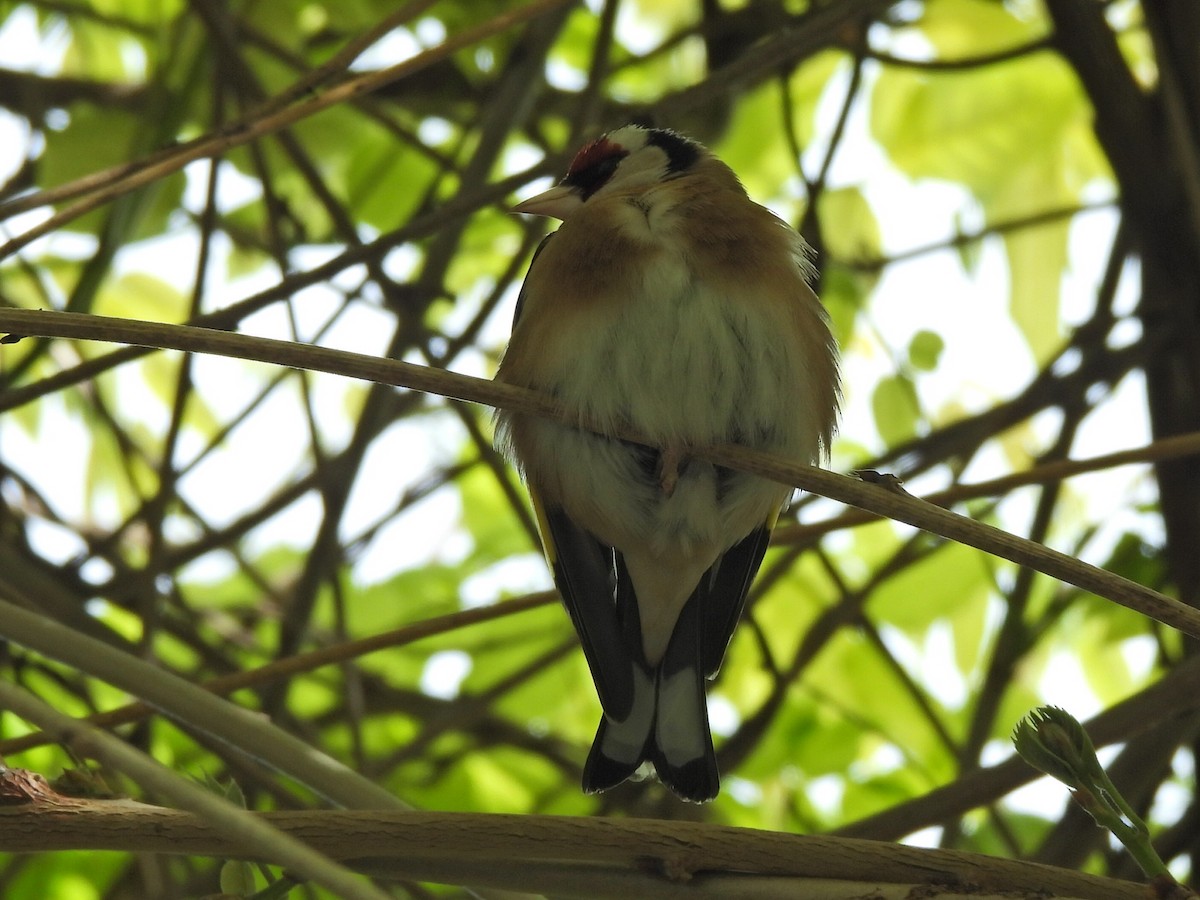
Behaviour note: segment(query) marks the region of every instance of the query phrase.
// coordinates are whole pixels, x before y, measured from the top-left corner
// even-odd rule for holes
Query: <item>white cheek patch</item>
[[[619,132],[610,136],[610,140],[615,140],[630,150],[629,155],[622,159],[610,179],[589,201],[640,186],[648,187],[662,181],[666,175],[669,161],[667,155],[660,147],[639,145],[636,149],[619,140]],[[643,132],[640,140],[644,140]]]

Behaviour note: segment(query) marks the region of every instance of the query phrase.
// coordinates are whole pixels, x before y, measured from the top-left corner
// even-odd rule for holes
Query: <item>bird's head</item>
[[[555,186],[516,205],[512,211],[552,217],[565,220],[586,203],[612,193],[644,189],[687,172],[709,152],[703,146],[673,131],[628,125],[599,137],[582,147],[575,156],[564,178]]]

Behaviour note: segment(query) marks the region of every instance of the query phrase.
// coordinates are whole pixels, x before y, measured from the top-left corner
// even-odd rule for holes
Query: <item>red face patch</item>
[[[619,145],[601,137],[583,146],[578,152],[572,161],[567,172],[568,177],[588,170],[600,163],[613,158],[622,158],[627,152]]]

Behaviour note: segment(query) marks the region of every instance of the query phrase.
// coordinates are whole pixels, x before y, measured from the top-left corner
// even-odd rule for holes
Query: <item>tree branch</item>
[[[19,213],[80,196],[86,197],[46,219],[0,246],[0,260],[12,254],[37,238],[55,231],[90,211],[141,186],[157,181],[195,160],[219,155],[313,115],[320,111],[378,89],[451,55],[459,50],[566,4],[569,0],[536,0],[528,5],[504,13],[449,38],[439,46],[388,68],[352,77],[315,96],[260,117],[253,117],[232,123],[220,131],[152,155],[141,161],[91,174],[57,188],[46,190],[0,205],[0,221]]]
[[[0,330],[15,334],[108,341],[233,357],[302,369],[309,369],[403,387],[561,421],[586,428],[589,424],[566,412],[547,396],[511,385],[389,359],[309,345],[195,327],[53,311],[0,309]],[[690,448],[691,456],[786,484],[873,512],[1024,565],[1146,615],[1191,636],[1200,638],[1200,612],[1160,593],[1036,543],[919,500],[902,489],[886,488],[742,447]],[[623,430],[615,436],[643,443],[638,435]]]
[[[256,814],[268,823],[331,857],[373,874],[475,886],[552,892],[561,897],[597,898],[792,897],[904,897],[921,896],[982,898],[1010,890],[1041,898],[1070,897],[1082,900],[1145,900],[1146,886],[1024,862],[959,851],[934,850],[845,838],[804,836],[708,824],[657,820],[428,812],[306,811]],[[254,854],[188,813],[125,801],[81,801],[68,807],[45,803],[0,808],[0,841],[12,852],[78,849],[103,849],[247,859]],[[902,893],[879,893],[880,886],[902,886]],[[858,882],[832,892],[827,882]]]

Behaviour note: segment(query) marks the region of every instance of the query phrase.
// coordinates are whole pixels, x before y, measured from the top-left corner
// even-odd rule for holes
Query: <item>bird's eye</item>
[[[584,146],[574,158],[562,183],[577,190],[583,200],[587,199],[609,181],[624,158],[629,155],[629,151],[604,136]]]
[[[573,168],[563,180],[563,183],[579,189],[583,200],[587,199],[609,181],[626,154],[621,154],[602,157],[582,168]]]

